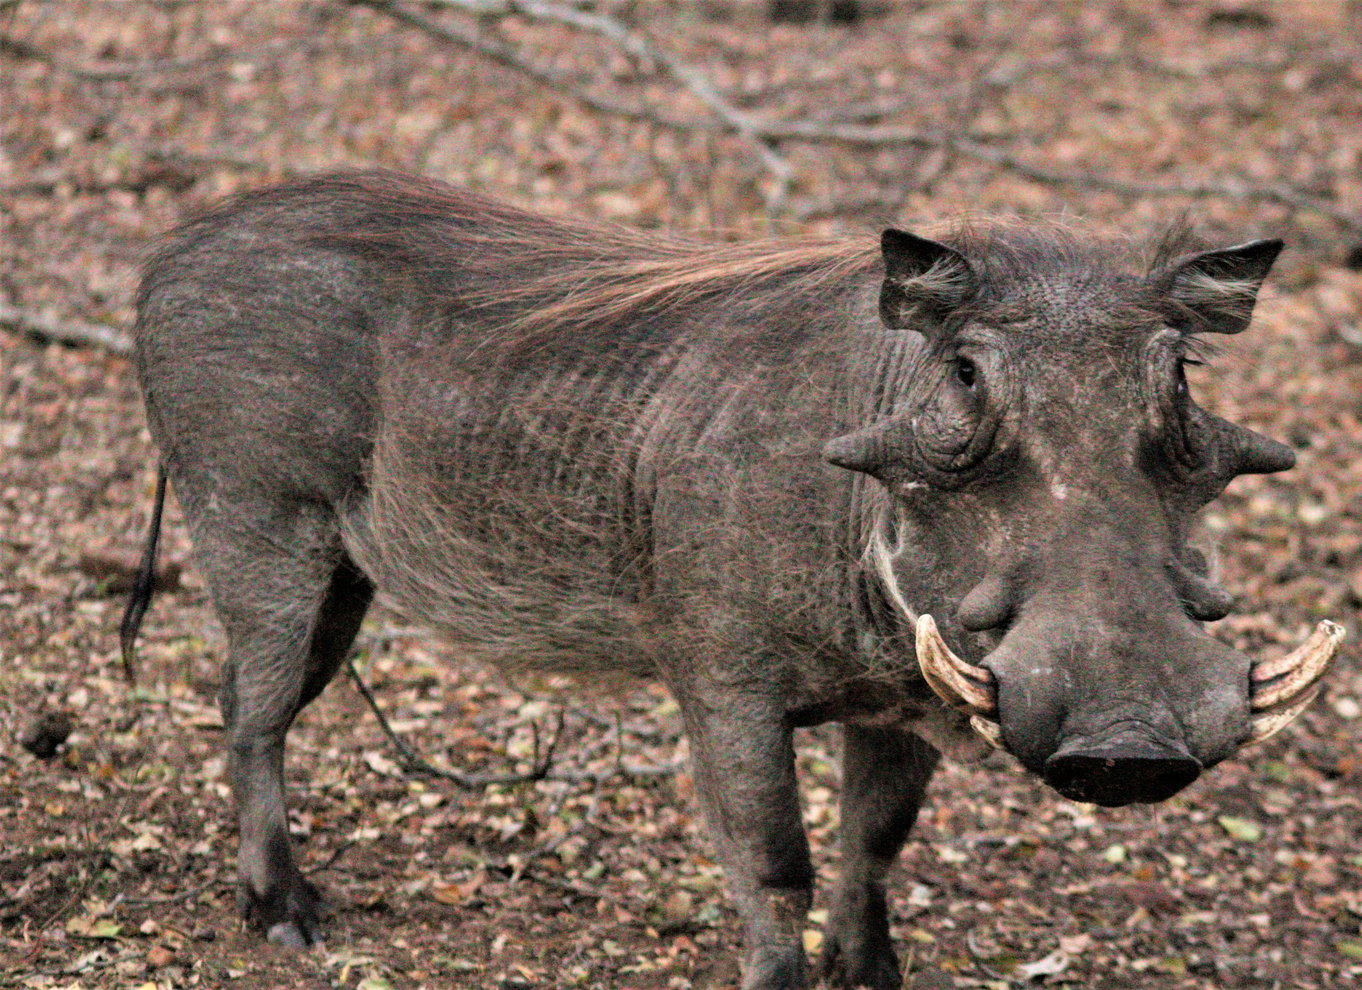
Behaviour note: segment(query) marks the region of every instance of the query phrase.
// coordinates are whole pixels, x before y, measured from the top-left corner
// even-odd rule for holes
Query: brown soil
[[[1294,444],[1301,463],[1287,475],[1241,479],[1206,513],[1225,581],[1242,603],[1217,634],[1249,651],[1281,650],[1326,615],[1348,624],[1352,638],[1319,700],[1297,725],[1157,808],[1105,812],[1061,800],[1004,758],[943,768],[893,884],[893,925],[911,987],[1345,988],[1362,982],[1362,464],[1362,274],[1343,263],[1362,236],[1316,210],[1255,197],[1128,196],[1085,183],[1050,184],[933,147],[784,146],[795,178],[778,220],[764,206],[772,180],[741,138],[604,117],[480,57],[344,3],[0,2],[0,301],[57,318],[128,325],[138,259],[159,232],[213,197],[303,170],[376,163],[424,171],[547,209],[737,237],[779,229],[868,230],[893,215],[912,223],[972,210],[1083,213],[1099,227],[1146,234],[1186,212],[1225,243],[1278,232],[1292,243],[1250,333],[1230,341],[1193,384],[1206,406]],[[300,955],[266,944],[236,919],[232,831],[215,700],[221,642],[173,508],[162,557],[184,573],[157,601],[144,629],[139,687],[123,683],[115,635],[129,563],[139,554],[155,467],[129,363],[105,352],[44,343],[0,329],[0,985],[20,987],[710,987],[736,985],[737,925],[698,825],[685,773],[618,775],[605,783],[557,780],[473,790],[407,776],[352,684],[340,678],[291,733],[292,824],[305,864],[333,904],[326,950]],[[1051,168],[1132,182],[1288,185],[1362,219],[1362,30],[1344,3],[900,3],[859,26],[768,27],[743,3],[615,4],[753,113],[817,119],[849,114],[896,126],[955,131]],[[672,703],[655,687],[584,698],[475,670],[382,613],[365,628],[360,666],[400,733],[434,762],[477,771],[526,770],[556,735],[555,770],[606,776],[619,764],[662,767],[684,754]],[[704,119],[702,106],[600,41],[510,18],[481,28],[598,93]],[[836,732],[825,728],[802,736],[807,818],[824,880],[835,873]]]

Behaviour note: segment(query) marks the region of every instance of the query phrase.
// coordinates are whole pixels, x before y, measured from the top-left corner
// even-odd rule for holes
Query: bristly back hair
[[[511,351],[533,350],[563,334],[615,327],[641,317],[684,310],[702,300],[725,297],[739,305],[773,293],[784,306],[845,284],[881,263],[873,238],[776,239],[742,243],[714,243],[583,219],[549,217],[433,181],[386,171],[343,173],[317,180],[315,190],[332,194],[333,198],[371,204],[365,211],[342,210],[322,240],[401,263],[400,278],[419,280],[424,293],[445,293],[461,307],[504,311],[499,343]]]
[[[362,171],[328,175],[244,196],[213,211],[238,212],[244,202],[279,214],[280,229],[299,226],[286,214],[303,203],[312,213],[313,240],[368,256],[388,279],[420,286],[420,298],[455,311],[481,310],[485,324],[496,328],[494,345],[508,354],[529,353],[556,342],[586,343],[592,336],[661,316],[682,316],[706,301],[723,303],[708,315],[738,323],[746,313],[764,310],[764,324],[797,323],[807,314],[830,314],[839,296],[868,284],[883,262],[874,236],[769,239],[742,243],[717,243],[578,218],[549,217],[433,180],[386,171]],[[967,256],[985,284],[998,289],[1085,271],[1141,278],[1195,247],[1186,222],[1177,224],[1148,250],[1126,239],[1096,237],[1068,220],[966,218],[924,230]]]
[[[510,329],[521,344],[532,346],[562,328],[588,323],[600,326],[617,326],[641,316],[680,311],[706,299],[725,296],[740,305],[774,289],[784,289],[804,299],[845,283],[846,277],[868,271],[880,260],[869,239],[821,239],[817,240],[774,240],[732,244],[692,243],[663,255],[598,264],[574,270],[558,270],[513,289],[503,299],[553,300],[524,310]],[[790,306],[798,300],[787,295],[779,303]]]

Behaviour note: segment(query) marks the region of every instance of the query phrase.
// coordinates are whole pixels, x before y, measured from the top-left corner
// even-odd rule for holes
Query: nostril
[[[1200,775],[1202,764],[1181,748],[1143,740],[1140,744],[1103,747],[1057,753],[1046,762],[1045,779],[1059,792],[1070,799],[1111,807],[1137,803],[1153,803],[1167,799],[1194,781]]]

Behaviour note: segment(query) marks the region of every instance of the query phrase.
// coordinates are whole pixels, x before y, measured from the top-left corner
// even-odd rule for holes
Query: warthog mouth
[[[1179,742],[1154,738],[1141,732],[1107,739],[1096,745],[1087,740],[1070,740],[1046,761],[1044,777],[1065,798],[1112,808],[1135,803],[1157,803],[1173,796],[1198,777],[1204,767]]]
[[[1334,660],[1346,633],[1341,625],[1323,619],[1305,642],[1290,654],[1274,660],[1254,662],[1250,677],[1250,730],[1239,744],[1244,747],[1265,741],[1296,719],[1318,694],[1318,683]],[[991,671],[961,659],[945,643],[932,616],[924,614],[917,620],[915,634],[917,660],[927,684],[949,706],[970,716],[971,727],[993,747],[1004,750],[1002,728],[998,721],[997,684]]]

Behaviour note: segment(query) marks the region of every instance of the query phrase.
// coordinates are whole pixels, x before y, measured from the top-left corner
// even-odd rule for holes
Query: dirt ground
[[[539,208],[726,238],[780,232],[876,231],[890,219],[909,226],[964,212],[1063,213],[1141,237],[1185,216],[1219,242],[1280,234],[1289,244],[1249,334],[1228,340],[1192,384],[1204,406],[1292,444],[1300,463],[1283,476],[1241,478],[1205,515],[1223,579],[1240,603],[1215,633],[1255,655],[1287,649],[1324,616],[1346,624],[1351,637],[1319,700],[1296,725],[1158,807],[1107,811],[1062,800],[1003,756],[943,767],[893,882],[892,923],[910,987],[1254,988],[1332,990],[1362,985],[1362,164],[1362,23],[1356,2],[880,2],[860,24],[768,25],[756,3],[601,3],[594,9],[639,26],[661,50],[699,70],[733,106],[763,118],[895,132],[901,140],[779,141],[767,162],[742,135],[649,119],[717,120],[657,59],[635,59],[600,37],[507,14],[473,19],[416,2],[398,7],[498,44],[554,75],[554,86],[380,10],[338,2],[0,0],[0,308],[0,442],[0,986],[43,988],[508,987],[727,988],[737,985],[737,925],[695,814],[674,705],[654,686],[566,696],[548,684],[506,684],[386,613],[368,620],[357,665],[399,734],[435,764],[486,773],[526,771],[552,747],[552,780],[472,789],[408,775],[352,682],[340,677],[290,734],[291,822],[304,865],[332,904],[326,949],[301,955],[265,943],[236,918],[232,824],[215,699],[222,646],[173,500],[162,554],[167,582],[144,627],[138,687],[123,682],[115,631],[150,509],[155,467],[129,362],[104,347],[60,345],[25,326],[130,323],[138,261],[160,232],[219,195],[330,166],[380,164],[428,173]],[[823,881],[836,874],[837,733],[827,726],[800,735],[807,819]],[[820,899],[806,938],[817,949]],[[608,114],[602,98],[640,110]]]

